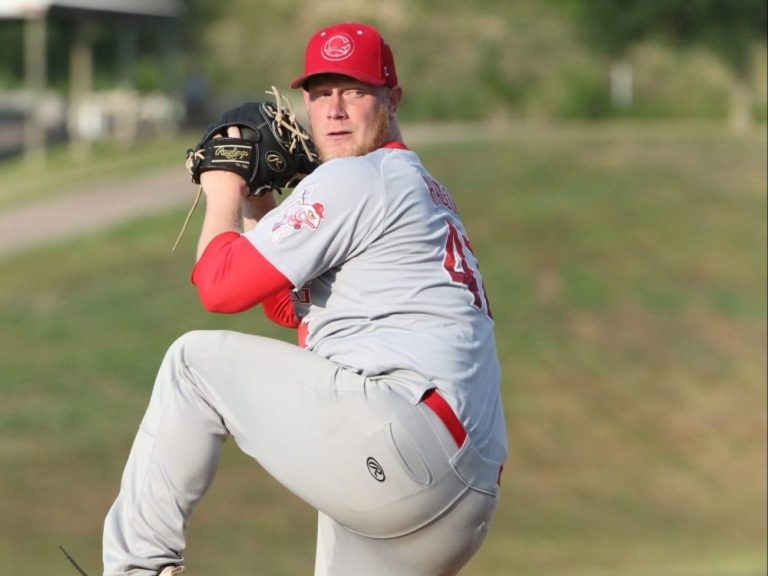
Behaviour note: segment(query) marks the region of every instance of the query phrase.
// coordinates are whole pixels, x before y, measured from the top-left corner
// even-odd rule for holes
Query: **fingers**
[[[241,138],[241,132],[239,126],[228,126],[226,136],[234,138]],[[224,137],[220,134],[215,134],[213,137],[214,139]]]
[[[222,191],[238,189],[241,197],[247,196],[249,191],[246,183],[242,176],[230,171],[224,170],[210,169],[200,174],[200,183],[208,197],[210,193],[217,194],[222,194]],[[228,126],[226,136],[232,138],[241,138],[241,132],[239,126]],[[212,139],[218,139],[225,136],[222,134],[215,134]]]

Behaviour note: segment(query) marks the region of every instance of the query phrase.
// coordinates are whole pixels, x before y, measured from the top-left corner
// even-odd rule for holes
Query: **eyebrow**
[[[367,91],[371,90],[372,86],[353,78],[342,75],[327,75],[309,82],[307,88],[308,90],[319,89],[327,89],[332,87],[347,88],[353,87],[362,89]]]

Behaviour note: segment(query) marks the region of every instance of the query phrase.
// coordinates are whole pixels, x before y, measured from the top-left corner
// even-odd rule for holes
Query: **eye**
[[[314,90],[310,91],[310,100],[318,100],[324,98],[328,98],[331,94],[331,90],[319,89]]]
[[[364,97],[367,93],[361,88],[352,88],[345,90],[345,96],[350,98],[357,99]]]

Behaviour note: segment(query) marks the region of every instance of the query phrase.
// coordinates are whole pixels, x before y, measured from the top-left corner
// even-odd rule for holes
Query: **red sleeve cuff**
[[[261,254],[245,237],[236,232],[225,232],[215,237],[208,245],[192,271],[191,281],[197,288],[200,299],[204,307],[211,312],[226,313],[235,313],[248,309],[283,290],[290,289],[293,284],[265,258]]]

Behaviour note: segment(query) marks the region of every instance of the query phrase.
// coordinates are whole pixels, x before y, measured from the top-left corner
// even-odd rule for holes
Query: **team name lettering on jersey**
[[[430,192],[433,201],[436,206],[447,208],[456,214],[457,211],[456,205],[447,189],[441,184],[431,177],[427,175],[423,175],[423,178]]]
[[[324,205],[319,202],[311,203],[310,198],[313,188],[309,186],[303,193],[300,199],[289,204],[284,209],[281,221],[273,225],[271,232],[272,241],[276,244],[288,236],[305,227],[311,230],[316,230],[320,225],[324,217]]]

